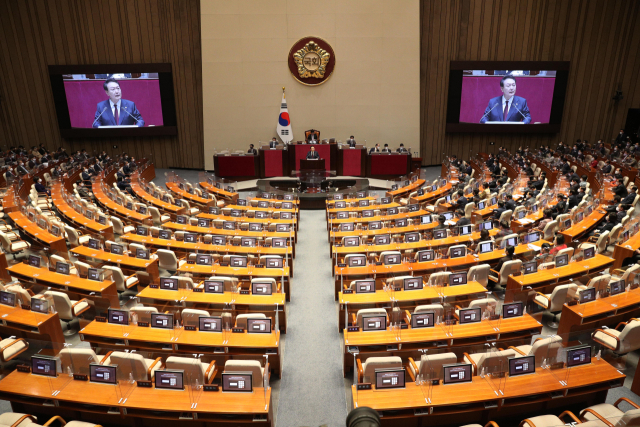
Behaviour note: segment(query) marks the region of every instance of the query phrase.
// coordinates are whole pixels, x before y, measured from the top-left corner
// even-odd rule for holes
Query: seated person
[[[445,215],[438,215],[437,219],[438,221],[438,225],[432,229],[435,231],[436,230],[448,229],[449,228],[445,225],[446,219],[444,216]]]
[[[456,209],[461,209],[464,211],[465,205],[469,202],[467,198],[464,196],[464,192],[462,190],[458,190],[457,192],[458,198],[455,205]]]
[[[533,260],[537,261],[539,263],[538,264],[546,262],[551,258],[550,252],[551,246],[550,244],[545,242],[541,245],[541,249],[539,254],[535,256]]]
[[[310,151],[308,153],[306,158],[309,159],[320,159],[319,153],[315,150],[315,147],[311,147]]]
[[[627,205],[632,205],[635,200],[636,195],[637,197],[637,191],[638,189],[635,185],[631,187],[630,191],[627,195],[627,196],[622,199],[621,203]]]
[[[131,187],[129,179],[119,177],[118,176],[116,185],[121,191],[125,191],[128,193],[132,195],[134,195],[133,191]]]
[[[383,148],[382,151],[384,153],[391,153],[391,151],[388,145],[388,144],[385,143]]]
[[[404,146],[402,142],[399,147],[396,151],[398,153],[407,153],[407,149]]]
[[[490,235],[489,231],[482,229],[480,233],[480,238],[476,245],[473,245],[472,250],[475,252],[481,243],[490,242],[494,241],[493,240],[493,239]]]
[[[355,148],[356,146],[356,142],[353,135],[351,135],[349,139],[346,141],[348,146],[351,148]]]
[[[269,148],[277,148],[278,144],[278,140],[277,142],[276,137],[273,137],[269,144]]]
[[[516,206],[517,206],[515,201],[514,201],[512,196],[511,194],[507,194],[506,196],[505,205],[505,209],[508,210],[515,210]]]
[[[617,212],[617,208],[618,206],[622,201],[622,200],[621,196],[617,195],[615,195],[613,199],[613,203],[610,205],[605,207],[604,210],[609,213],[613,212]]]
[[[379,153],[380,152],[380,148],[379,144],[375,144],[375,146],[370,149],[369,154],[375,153]]]
[[[45,193],[49,196],[51,195],[50,191],[43,185],[42,180],[41,178],[37,178],[35,184],[35,190],[39,193]]]
[[[598,227],[592,234],[593,235],[598,235],[603,233],[607,231],[611,232],[614,227],[618,224],[617,213],[613,212],[607,215],[607,221],[603,224]]]
[[[307,142],[310,144],[316,144],[318,143],[317,134],[312,132],[309,136]]]
[[[247,152],[248,154],[257,155],[257,151],[254,147],[254,144],[250,144],[250,146]]]
[[[90,185],[91,183],[91,176],[89,173],[87,168],[85,167],[82,172],[81,175],[82,179],[86,185]]]
[[[506,255],[500,259],[494,270],[498,272],[500,272],[500,270],[504,264],[505,263],[514,259],[515,247],[516,246],[506,246],[505,251]]]
[[[568,247],[565,243],[565,239],[564,235],[560,234],[557,234],[554,240],[554,245],[553,249],[550,250],[550,255],[554,255],[559,251]]]
[[[91,198],[92,196],[91,194],[86,188],[81,180],[79,180],[76,182],[77,186],[77,190],[79,194],[82,198]]]
[[[497,234],[495,238],[500,239],[503,237],[513,233],[509,226],[509,224],[505,221],[504,221],[500,223],[500,229]]]
[[[471,220],[467,218],[466,219],[465,214],[463,209],[457,209],[455,212],[456,216],[458,219],[457,223],[456,221],[456,226],[458,226],[458,227],[471,224]]]
[[[552,214],[552,210],[548,208],[545,208],[543,212],[543,218],[539,221],[538,226],[533,229],[534,230],[539,231],[543,231],[545,227],[549,222],[553,221]]]
[[[499,220],[502,213],[506,211],[507,210],[505,207],[505,203],[503,200],[499,200],[497,204],[498,206],[498,208],[493,211],[493,219],[498,220]]]

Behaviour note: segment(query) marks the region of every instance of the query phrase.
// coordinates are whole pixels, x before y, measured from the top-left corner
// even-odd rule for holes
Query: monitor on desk
[[[452,286],[464,285],[467,284],[467,273],[463,272],[459,272],[461,273],[453,273],[449,275],[449,285]]]
[[[522,219],[526,217],[527,213],[525,210],[522,210],[518,212],[517,219]]]
[[[371,221],[368,226],[369,230],[374,230],[381,229],[382,227],[382,222],[380,221]]]
[[[387,209],[387,215],[395,215],[399,213],[399,209],[396,207],[391,207]]]
[[[535,356],[528,356],[514,357],[508,358],[509,368],[509,375],[510,377],[535,373]]]
[[[403,288],[405,291],[418,290],[423,289],[423,283],[422,276],[417,276],[415,277],[405,278],[403,282]]]
[[[183,237],[183,241],[187,243],[197,243],[198,237],[199,236],[195,233],[184,233]]]
[[[503,304],[502,311],[502,315],[503,319],[519,317],[523,316],[524,312],[524,306],[523,302],[513,302],[511,303],[507,303]]]
[[[408,222],[407,218],[403,218],[395,220],[394,225],[394,227],[398,228],[401,227],[406,227],[408,223]]]
[[[49,310],[49,301],[45,299],[39,298],[32,298],[31,301],[31,311],[43,314],[48,314]],[[1,295],[0,298],[1,300]]]
[[[119,255],[123,255],[124,251],[124,249],[122,245],[112,243],[110,246],[111,253],[114,254]]]
[[[537,272],[537,261],[533,260],[535,261],[526,262],[522,264],[523,272],[524,275],[532,274]]]
[[[280,212],[280,219],[292,219],[292,213],[290,212]]]
[[[32,374],[51,377],[56,377],[57,373],[58,359],[53,358],[44,356],[39,356],[35,355],[31,357],[31,370]]]
[[[333,195],[333,199],[334,201],[337,200],[343,200],[344,197],[343,194],[339,193],[337,193]]]
[[[56,264],[56,273],[60,274],[69,275],[70,271],[70,266],[68,263],[58,262]]]
[[[275,237],[273,238],[272,239],[272,247],[286,247],[287,245],[287,239],[283,237]]]
[[[182,207],[183,203],[182,200],[178,199],[175,199],[174,201],[174,205],[178,207]]]
[[[387,369],[376,369],[375,372],[376,390],[396,389],[401,388],[405,388],[405,368],[389,368]]]
[[[149,260],[150,258],[150,251],[145,249],[137,248],[136,249],[136,258],[140,259]]]
[[[177,278],[165,277],[161,277],[160,280],[159,289],[164,290],[166,290],[177,291],[179,282]]]
[[[384,205],[387,204],[391,203],[391,198],[389,197],[384,197],[380,198],[380,204]]]
[[[28,262],[29,265],[36,268],[40,268],[41,264],[41,259],[39,256],[33,255],[29,255]]]
[[[269,212],[265,211],[256,211],[255,214],[255,218],[260,219],[265,219],[269,217]]]
[[[489,253],[493,251],[494,250],[492,241],[487,241],[479,243],[479,252],[480,254]]]
[[[341,224],[340,225],[340,231],[353,231],[355,227],[355,224],[353,223],[343,223]]]
[[[381,315],[363,315],[362,318],[362,323],[363,331],[386,331],[386,324],[387,320],[385,315],[379,316]]]
[[[591,362],[591,348],[588,344],[584,346],[578,346],[568,349],[566,353],[567,355],[566,361],[566,365],[568,368],[592,363]]]
[[[0,291],[0,304],[12,307],[16,307],[16,294],[13,293],[8,291]]]
[[[251,285],[251,293],[254,295],[272,295],[273,292],[272,287],[272,282],[266,281],[264,282],[252,282]]]
[[[58,226],[52,225],[51,226],[50,230],[51,234],[52,234],[57,237],[60,237],[60,229]]]
[[[266,257],[265,267],[268,268],[283,268],[283,258],[282,258],[278,256],[276,257],[272,256],[267,258]]]
[[[265,333],[270,334],[272,330],[272,318],[247,318],[247,333]]]
[[[437,230],[433,231],[433,239],[436,240],[443,239],[447,237],[447,230],[445,229],[440,229],[442,230]]]
[[[174,322],[173,318],[173,314],[157,313],[151,313],[151,328],[168,329],[173,329]]]
[[[473,225],[465,225],[459,227],[459,235],[462,236],[467,235],[471,235],[473,231]]]
[[[586,260],[587,260],[594,257],[595,255],[595,247],[589,247],[583,250],[583,259]]]
[[[249,231],[254,232],[258,232],[262,231],[262,224],[260,223],[250,223],[249,226]]]
[[[90,238],[88,241],[88,247],[95,250],[100,250],[100,241],[96,239]]]
[[[202,265],[211,266],[213,263],[213,259],[212,255],[208,254],[196,254],[196,258],[195,263],[198,265]]]
[[[226,245],[226,237],[224,236],[219,236],[215,235],[210,239],[212,239],[211,244],[216,245]]]
[[[501,242],[501,248],[503,248],[503,249],[509,246],[514,246],[514,247],[518,245],[518,238],[516,237],[511,237],[507,239],[503,239]]]
[[[625,282],[624,280],[620,280],[615,282],[611,282],[609,285],[610,291],[610,295],[613,296],[621,293],[625,291],[626,287]]]
[[[595,301],[596,297],[597,289],[592,287],[584,289],[580,292],[579,299],[580,304],[583,304],[588,302]]]
[[[241,242],[240,242],[242,247],[256,247],[257,243],[257,239],[254,237],[241,237]]]
[[[257,207],[260,208],[268,208],[269,206],[269,202],[265,201],[258,201]]]
[[[567,254],[562,254],[564,255],[559,255],[554,258],[555,266],[556,268],[560,267],[565,266],[568,264],[569,258],[568,259],[569,255]]]
[[[205,280],[204,283],[204,292],[207,293],[215,293],[220,294],[224,293],[224,283],[223,281],[213,280]]]
[[[112,324],[123,325],[129,325],[129,312],[124,310],[119,309],[115,309],[109,308],[107,317],[108,323]]]
[[[591,214],[593,211],[593,206],[591,205],[589,205],[586,210],[586,216],[592,215]]]
[[[575,221],[576,223],[581,222],[583,220],[583,216],[584,216],[583,212],[579,212],[576,214]]]
[[[366,196],[366,192],[364,191],[360,191],[356,193],[356,198],[365,198]]]
[[[294,200],[294,196],[291,194],[286,194],[283,196],[283,200],[292,201]]]
[[[422,215],[420,218],[421,225],[422,224],[429,224],[432,222],[432,218],[431,215]]]
[[[187,223],[187,217],[183,215],[178,215],[176,218],[177,224],[184,225],[188,224]]]
[[[359,200],[358,205],[360,207],[368,207],[369,205],[369,200],[365,199],[366,200]]]
[[[420,210],[419,204],[410,204],[406,207],[408,208],[408,212],[416,212]]]
[[[485,201],[480,201],[479,203],[478,201],[477,209],[479,210],[483,210],[485,207],[486,206]]]
[[[390,244],[391,240],[391,236],[387,234],[383,234],[385,235],[378,235],[374,236],[374,244],[377,245],[386,245]]]
[[[336,209],[341,209],[346,208],[346,202],[342,200],[340,201],[336,201],[334,207]]]
[[[411,314],[411,328],[414,329],[430,327],[435,327],[435,312],[428,312],[426,313],[415,313]]]
[[[527,244],[534,243],[540,240],[541,235],[537,232],[533,232],[526,235],[525,235],[524,239],[524,243]]]
[[[630,236],[630,231],[632,230],[627,230],[622,233],[621,241],[624,242],[628,240]]]
[[[452,384],[468,382],[472,381],[472,364],[450,364],[448,365],[443,365],[444,374],[444,378],[443,382],[445,385]]]
[[[293,209],[293,203],[291,202],[283,202],[281,205],[281,209],[286,209],[290,210]]]
[[[137,227],[136,225],[136,234],[140,236],[148,236],[148,229],[147,227],[138,225]]]
[[[238,199],[236,202],[237,205],[240,206],[246,207],[247,205],[247,200],[245,199]]]
[[[449,254],[451,259],[452,258],[458,258],[466,256],[466,247],[453,247],[455,248],[451,248]]]
[[[445,218],[446,221],[450,221],[453,220],[454,216],[454,213],[450,212],[446,212],[441,215]]]
[[[104,365],[92,363],[90,365],[90,374],[89,378],[90,382],[105,384],[110,384],[114,385],[117,384],[117,379],[116,374],[117,366],[113,365]]]
[[[348,266],[351,267],[358,267],[365,266],[366,264],[366,256],[364,255],[354,255],[356,256],[352,256],[348,257]]]
[[[97,222],[102,225],[106,225],[107,221],[105,216],[101,215],[98,215],[98,217]]]
[[[482,318],[482,312],[480,307],[475,307],[477,308],[473,308],[461,309],[459,311],[459,320],[460,324],[465,324],[481,322]]]
[[[374,217],[374,211],[372,210],[363,210],[362,213],[362,217],[365,218],[369,218]],[[340,212],[342,213],[346,213],[347,215],[346,217],[348,217],[348,214],[347,212]]]
[[[572,222],[570,218],[567,218],[564,222],[564,230],[566,230],[572,227]]]
[[[248,260],[246,256],[242,256],[232,255],[229,259],[229,265],[233,267],[247,267],[247,262]]]
[[[167,230],[160,230],[159,233],[158,237],[161,239],[170,240],[171,238],[171,231]]]
[[[367,279],[365,280],[356,280],[355,283],[355,291],[357,294],[364,293],[376,293],[375,280],[371,279]]]
[[[155,377],[155,388],[157,389],[184,390],[184,385],[183,381],[184,371],[180,370],[157,370],[154,375]]]
[[[417,196],[419,197],[424,195],[425,191],[425,189],[421,188],[417,190]],[[430,191],[430,187],[427,187],[427,191]]]
[[[445,198],[445,202],[450,204],[451,202],[452,197],[451,195],[447,195]]]
[[[382,261],[384,265],[396,265],[401,263],[401,255],[397,253],[393,254],[386,254],[382,257]]]
[[[214,215],[218,215],[221,213],[220,208],[214,206],[210,206],[208,210],[209,214]],[[238,203],[239,206],[246,206],[246,202],[245,201],[245,205]]]
[[[199,316],[199,331],[212,332],[222,332],[222,317],[212,316]]]
[[[138,209],[138,213],[140,213],[142,215],[146,215],[147,211],[147,207],[143,206],[139,206]]]
[[[497,199],[496,197],[492,197],[490,200],[490,205],[492,206],[497,204]]]
[[[433,261],[435,258],[435,254],[434,250],[422,250],[417,253],[417,258],[419,263],[420,262]]]
[[[416,242],[420,241],[420,233],[416,232],[405,233],[405,242],[409,243]]]
[[[197,223],[199,228],[200,227],[206,228],[210,227],[210,220],[206,218],[198,218]]]
[[[345,247],[350,247],[359,246],[360,244],[360,238],[356,236],[348,236],[350,237],[346,237],[343,239],[343,243]]]
[[[252,393],[252,373],[248,372],[231,372],[229,373],[222,373],[222,392],[243,392]]]
[[[479,224],[479,231],[485,230],[489,230],[493,229],[493,225],[492,221],[489,220]]]

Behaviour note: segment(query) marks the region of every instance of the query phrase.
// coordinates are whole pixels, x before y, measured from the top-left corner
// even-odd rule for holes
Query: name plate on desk
[[[232,333],[243,333],[245,332],[244,328],[238,328],[234,327],[233,329],[232,327]]]
[[[97,322],[102,323],[106,323],[107,320],[106,317],[102,316],[97,316],[93,319]]]
[[[152,381],[138,381],[136,382],[138,387],[151,388],[152,383],[150,382]]]
[[[204,291],[204,289],[202,288],[193,288],[192,291],[198,293],[203,293]]]
[[[31,306],[26,304],[21,304],[21,308],[24,310],[31,310]]]
[[[219,391],[219,386],[214,384],[209,384],[211,385],[204,385],[203,387],[203,391],[211,391],[215,392]]]
[[[196,327],[194,326],[184,326],[184,330],[189,331],[196,331]]]
[[[357,384],[357,390],[371,390],[372,388],[372,384],[370,383],[360,383],[362,384]]]
[[[87,381],[88,379],[87,375],[85,374],[73,374],[73,379],[79,381]]]
[[[402,323],[400,324],[401,330],[404,329],[408,329],[408,324],[406,323]]]
[[[154,289],[159,289],[159,285],[157,284],[151,284],[150,283],[149,288]]]
[[[220,262],[220,266],[223,267],[227,267],[229,266],[229,262]]]
[[[257,264],[256,263],[255,268],[265,268],[265,265],[263,264]]]
[[[351,289],[346,289],[341,293],[346,294],[353,294],[353,290]]]
[[[137,326],[142,327],[149,327],[149,322],[140,322],[140,320],[137,324]]]
[[[347,329],[348,332],[359,332],[360,329],[359,326],[348,326]]]
[[[569,306],[573,306],[578,304],[578,301],[577,300],[574,300],[567,302],[568,307]]]
[[[338,265],[337,265],[339,268],[343,268],[347,266],[346,263],[338,263]]]
[[[411,263],[416,263],[418,260],[411,258],[413,259],[409,259],[408,262]]]
[[[250,291],[248,290],[242,290],[242,288],[239,292],[240,295],[249,295],[250,293]]]
[[[17,368],[18,372],[30,373],[31,372],[30,367],[29,365],[17,365]]]
[[[489,317],[489,320],[498,320],[500,319],[500,315],[498,314],[494,314]]]
[[[383,265],[382,261],[379,261],[374,264],[378,266],[379,266]]]

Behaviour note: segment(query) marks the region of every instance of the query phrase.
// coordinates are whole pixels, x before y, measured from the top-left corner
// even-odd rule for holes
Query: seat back
[[[419,314],[433,312],[434,314],[434,322],[439,316],[442,320],[444,311],[442,304],[428,304],[424,305],[419,305],[414,309],[413,314]]]
[[[630,320],[619,335],[620,344],[620,348],[617,353],[626,353],[634,351],[640,347],[640,320]]]
[[[148,380],[148,371],[149,367],[141,354],[137,353],[128,353],[117,351],[113,351],[110,356],[110,363],[118,366],[117,373],[117,379],[121,381],[128,380],[131,374],[134,381],[144,381]]]
[[[595,245],[596,247],[597,252],[600,253],[606,252],[607,246],[609,242],[610,231],[605,231],[599,235]]]
[[[511,349],[499,351],[491,351],[484,354],[476,364],[477,370],[477,374],[480,374],[483,368],[487,374],[496,372],[507,371],[508,369],[508,358],[517,356],[515,351]]]
[[[373,383],[375,380],[375,370],[379,369],[402,368],[402,359],[398,356],[391,356],[389,357],[371,357],[367,358],[363,365],[363,382],[368,382]]]
[[[107,265],[102,266],[106,270],[111,271],[112,280],[116,283],[116,287],[118,291],[125,291],[126,289],[125,281],[125,277],[121,269],[118,267]]]
[[[5,288],[4,290],[15,293],[17,296],[20,304],[29,304],[30,306],[31,300],[31,296],[28,291],[19,284],[13,284],[15,285],[10,285]]]
[[[544,359],[554,359],[557,355],[558,351],[562,346],[562,337],[558,335],[553,335],[546,338],[542,338],[535,341],[532,346],[528,354],[535,356],[536,366],[540,366],[540,365]]]
[[[591,288],[595,288],[598,290],[606,290],[611,278],[611,274],[605,274],[594,277],[588,282],[587,287]]]
[[[222,276],[212,276],[207,279],[210,280],[223,281],[224,291],[227,292],[232,292],[234,287],[234,285],[237,289],[238,283],[238,278],[236,277]]]
[[[158,258],[159,267],[163,269],[172,270],[177,270],[178,266],[178,260],[174,252],[170,250],[164,249],[158,249],[156,253]]]
[[[640,273],[640,264],[634,264],[630,266],[629,266],[620,279],[625,280],[625,283],[629,283],[632,281],[634,281],[637,274]]]
[[[449,255],[450,256],[453,249],[464,249],[464,253],[466,256],[466,245],[453,245],[448,248],[447,255]]]
[[[470,219],[473,212],[475,208],[475,204],[474,202],[470,202],[465,205],[465,211],[464,209],[465,217]]]
[[[508,276],[516,273],[520,271],[522,263],[522,260],[511,260],[513,261],[508,261],[503,264],[499,273],[500,273],[499,285],[506,285],[508,280]]]
[[[512,210],[507,210],[503,212],[502,212],[501,216],[500,214],[499,222],[510,222],[511,217],[513,212]]]
[[[622,224],[618,224],[613,227],[609,236],[609,244],[612,245],[616,244],[619,240],[622,229]]]
[[[263,369],[261,365],[260,361],[254,360],[240,360],[233,359],[225,361],[224,372],[252,372],[252,381],[253,387],[263,387]]]
[[[248,313],[246,314],[238,314],[236,317],[236,327],[246,329],[247,327],[247,319],[249,318],[262,319],[266,319],[267,317],[265,314],[261,313]]]
[[[479,283],[486,288],[488,285],[488,277],[490,270],[490,264],[483,264],[474,266],[469,269],[467,276],[467,282],[475,281]]]
[[[68,296],[68,295],[62,292],[54,291],[46,291],[44,295],[48,298],[52,299],[56,311],[61,319],[66,320],[70,320],[74,318],[71,301]]]
[[[404,279],[411,278],[415,276],[405,275],[403,276],[398,276],[386,279],[387,286],[388,285],[394,286],[398,285],[402,286],[404,282]]]
[[[60,357],[62,372],[66,372],[68,367],[70,367],[72,373],[77,374],[90,375],[90,364],[95,363],[100,363],[100,360],[92,348],[84,347],[68,347],[61,350],[58,355]]]
[[[496,301],[494,299],[486,298],[480,298],[482,299],[478,299],[471,301],[468,308],[481,308],[481,313],[483,313],[489,309],[495,312],[496,305]]]
[[[387,311],[383,308],[367,308],[365,309],[361,309],[357,311],[356,320],[356,325],[362,327],[363,327],[363,316],[373,315],[382,316],[387,316]]]
[[[448,283],[449,281],[449,276],[453,273],[449,271],[444,271],[446,272],[438,272],[431,274],[428,281],[428,285],[431,286],[440,285],[444,285]]]
[[[629,427],[636,426],[636,427],[640,425],[640,409],[631,409],[633,410],[626,411],[618,421],[615,425],[615,427]]]
[[[64,228],[70,243],[72,247],[75,247],[80,245],[79,240],[79,236],[76,230],[73,228],[69,226],[65,225]]]
[[[449,364],[454,364],[458,361],[455,353],[449,352],[446,353],[434,354],[426,355],[421,358],[420,370],[419,374],[423,375],[423,378],[438,379],[443,379],[443,366]]]
[[[156,307],[135,306],[130,308],[130,312],[136,313],[139,322],[146,322],[151,323],[151,313],[159,313]]]
[[[574,248],[570,247],[568,247],[566,248],[561,250],[557,252],[556,256],[565,255],[563,254],[568,254],[568,258],[571,259],[573,256],[574,252]]]
[[[551,302],[550,303],[549,312],[556,312],[561,311],[564,303],[569,299],[574,297],[576,293],[577,289],[577,285],[573,284],[567,284],[561,285],[555,287],[550,297]]]
[[[545,226],[543,230],[544,239],[547,240],[553,240],[557,231],[558,227],[558,223],[557,219],[552,221],[548,222]]]

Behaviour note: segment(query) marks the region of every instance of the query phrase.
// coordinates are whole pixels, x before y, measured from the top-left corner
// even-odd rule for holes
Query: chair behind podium
[[[311,137],[311,135],[315,135],[315,141],[316,139],[317,143],[320,143],[320,131],[312,129],[305,131],[305,141],[309,141]]]

